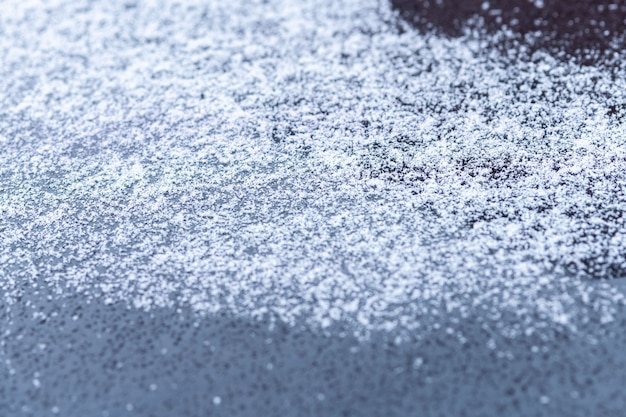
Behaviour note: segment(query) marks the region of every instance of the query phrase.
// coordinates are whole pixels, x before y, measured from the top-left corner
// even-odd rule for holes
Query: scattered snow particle
[[[613,322],[624,299],[615,294],[591,290],[594,284],[577,278],[610,278],[625,274],[626,148],[624,111],[626,80],[623,66],[581,65],[538,51],[530,61],[483,47],[474,33],[455,39],[411,31],[398,35],[389,3],[315,0],[292,8],[287,0],[271,4],[238,1],[215,3],[209,16],[198,7],[172,14],[167,9],[137,5],[137,21],[127,25],[102,3],[73,14],[80,6],[49,4],[44,11],[49,30],[69,33],[62,44],[41,31],[7,31],[0,39],[1,52],[20,45],[31,54],[9,54],[1,68],[0,187],[2,230],[0,253],[2,297],[16,300],[21,287],[35,276],[64,292],[80,292],[89,304],[97,293],[106,304],[122,302],[143,310],[184,305],[200,315],[221,312],[236,316],[262,317],[271,311],[277,320],[324,329],[348,321],[363,338],[371,331],[398,333],[440,328],[438,315],[480,309],[496,324],[509,312],[533,325],[512,334],[529,337],[553,327],[573,329],[576,323]],[[119,40],[158,36],[163,46],[143,51],[138,60],[135,47]],[[95,59],[77,71],[70,51],[98,51]],[[100,24],[73,29],[77,13],[87,20],[108,17]],[[29,2],[15,2],[16,13],[31,13]],[[164,80],[147,77],[156,68],[169,75]],[[189,22],[198,22],[196,34],[188,36]],[[33,317],[43,322],[50,318],[34,309]],[[0,27],[15,27],[2,13]],[[483,1],[481,8],[493,10],[493,2]],[[96,93],[92,80],[105,81]],[[203,63],[190,73],[189,62]],[[535,7],[545,7],[544,0],[534,0]]]

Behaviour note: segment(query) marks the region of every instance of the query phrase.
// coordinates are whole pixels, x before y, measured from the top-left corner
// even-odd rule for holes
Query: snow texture
[[[201,316],[221,312],[236,317],[272,319],[317,330],[347,322],[360,339],[377,330],[404,336],[438,328],[439,316],[453,312],[463,317],[480,310],[496,324],[507,314],[515,318],[495,327],[506,337],[521,337],[559,327],[572,332],[612,321],[624,308],[624,295],[604,280],[626,276],[626,74],[620,58],[590,66],[539,49],[522,60],[517,52],[490,48],[480,31],[469,30],[457,38],[420,32],[407,25],[387,2],[371,0],[249,1],[111,1],[12,0],[0,2],[0,290],[3,302],[14,304],[31,288],[53,287],[58,297],[80,294],[83,299],[125,304],[138,309],[185,306]],[[447,329],[463,343],[463,328]]]

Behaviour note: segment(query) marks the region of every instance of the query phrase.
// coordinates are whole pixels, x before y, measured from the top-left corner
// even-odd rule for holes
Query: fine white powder
[[[60,296],[71,293],[146,309],[184,305],[203,315],[220,311],[247,317],[268,316],[321,329],[345,321],[363,335],[372,330],[401,332],[437,326],[438,316],[454,311],[464,316],[479,309],[495,321],[512,313],[516,322],[499,330],[508,334],[528,334],[559,325],[574,331],[591,316],[611,322],[624,296],[596,278],[617,278],[626,274],[626,132],[626,70],[616,61],[587,66],[540,51],[524,61],[487,47],[477,31],[455,39],[417,33],[401,21],[386,2],[373,0],[247,1],[151,1],[134,4],[120,1],[3,1],[0,27],[0,294],[11,303],[31,286],[52,286]]]

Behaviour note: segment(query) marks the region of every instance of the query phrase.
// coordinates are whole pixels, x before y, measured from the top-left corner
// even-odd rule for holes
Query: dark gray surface
[[[392,0],[393,7],[409,22],[422,31],[435,31],[453,36],[459,36],[470,27],[492,35],[492,46],[518,50],[516,43],[525,43],[529,48],[531,53],[541,49],[548,50],[560,59],[573,60],[589,65],[595,64],[622,52],[624,39],[624,22],[626,18],[626,3],[622,0],[578,0],[574,1],[550,0],[443,0],[435,1],[405,0]],[[503,36],[503,29],[509,32]]]
[[[394,334],[374,332],[365,343],[351,336],[351,326],[336,325],[322,333],[272,322],[269,317],[253,321],[215,314],[202,318],[187,310],[157,309],[148,314],[119,304],[105,305],[95,300],[88,304],[78,296],[58,300],[43,287],[38,292],[28,291],[16,305],[3,309],[3,349],[10,361],[2,372],[0,415],[127,416],[234,416],[294,416],[299,415],[388,416],[529,416],[619,416],[623,415],[626,356],[624,352],[625,309],[619,310],[618,319],[607,325],[595,318],[585,326],[597,329],[580,334],[557,328],[531,335],[500,336],[500,328],[516,322],[516,316],[503,317],[495,324],[479,308],[464,319],[451,315],[440,318],[441,328],[425,330],[397,344]],[[466,340],[463,344],[446,329],[460,327]]]

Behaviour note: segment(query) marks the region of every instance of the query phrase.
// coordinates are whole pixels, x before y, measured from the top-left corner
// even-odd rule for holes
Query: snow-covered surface
[[[0,23],[1,154],[0,159],[2,230],[0,283],[5,299],[14,301],[26,285],[45,282],[63,292],[74,291],[146,308],[182,303],[201,313],[225,310],[237,315],[257,316],[269,313],[294,324],[299,318],[322,328],[337,320],[353,322],[364,329],[414,329],[433,310],[487,308],[515,311],[527,332],[540,324],[523,319],[538,312],[546,324],[568,325],[574,316],[598,313],[609,321],[623,296],[579,277],[612,278],[626,272],[626,230],[624,226],[626,154],[623,114],[610,114],[626,102],[626,77],[620,66],[581,66],[538,53],[531,62],[519,62],[481,48],[480,37],[444,39],[407,30],[401,34],[388,4],[374,1],[242,2],[103,2],[4,2]]]
[[[438,330],[443,316],[467,317],[480,312],[504,338],[522,338],[554,331],[592,333],[624,312],[624,292],[603,279],[626,275],[626,133],[626,69],[616,62],[585,66],[540,51],[523,61],[486,47],[476,33],[454,39],[421,34],[400,21],[387,2],[371,0],[249,1],[16,1],[0,2],[0,297],[8,310],[35,288],[51,288],[58,299],[77,295],[85,302],[123,303],[134,309],[189,308],[201,318],[217,313],[243,318],[267,318],[320,331],[345,324],[363,341],[374,331],[397,335],[397,342]],[[464,345],[463,322],[444,330]],[[483,349],[497,349],[490,338]]]

